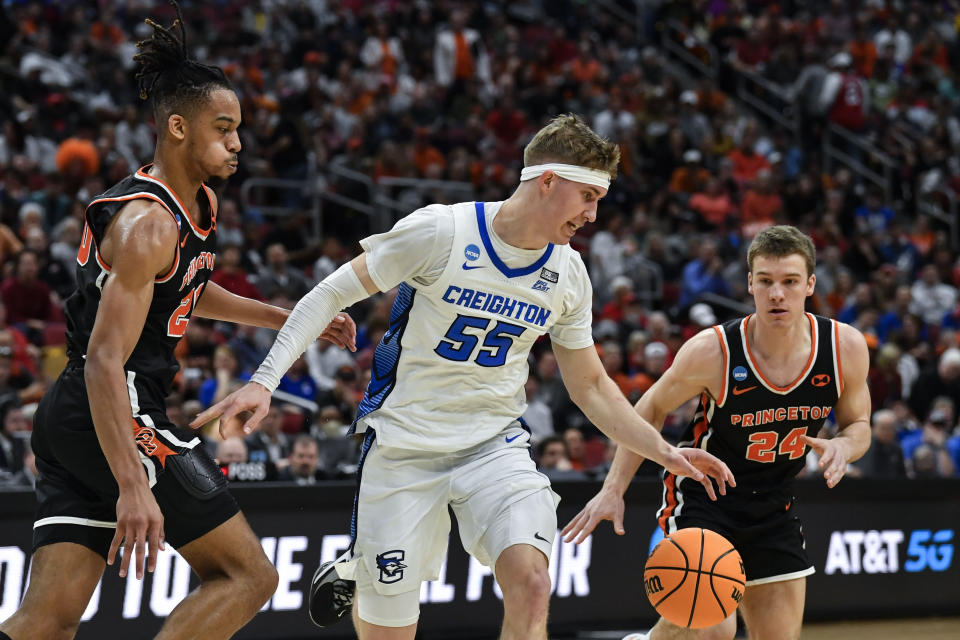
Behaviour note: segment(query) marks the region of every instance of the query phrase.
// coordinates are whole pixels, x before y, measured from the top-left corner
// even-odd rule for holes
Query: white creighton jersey
[[[526,407],[524,387],[529,372],[527,359],[533,343],[547,331],[555,343],[571,349],[592,347],[591,326],[592,291],[586,270],[578,253],[567,245],[551,245],[539,250],[522,250],[506,244],[492,232],[492,222],[502,203],[470,203],[431,205],[401,220],[391,231],[362,240],[372,281],[383,291],[400,284],[388,330],[374,353],[370,382],[358,410],[357,431],[373,428],[381,445],[407,449],[449,452],[463,450],[491,439],[523,414]]]

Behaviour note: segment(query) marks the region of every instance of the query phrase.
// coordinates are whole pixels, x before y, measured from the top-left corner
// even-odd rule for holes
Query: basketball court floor
[[[960,640],[960,618],[918,618],[920,619],[859,621],[822,623],[805,623],[800,640]],[[577,635],[578,640],[620,640],[629,630],[613,632],[591,632]],[[747,636],[742,631],[738,638]]]

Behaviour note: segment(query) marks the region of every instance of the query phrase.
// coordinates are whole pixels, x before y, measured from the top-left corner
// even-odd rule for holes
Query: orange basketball
[[[740,555],[728,540],[711,530],[698,528],[684,528],[663,539],[654,549],[646,562],[644,577],[645,591],[651,603],[660,615],[678,626],[698,629],[718,624],[735,611],[741,600],[745,586],[745,574]]]

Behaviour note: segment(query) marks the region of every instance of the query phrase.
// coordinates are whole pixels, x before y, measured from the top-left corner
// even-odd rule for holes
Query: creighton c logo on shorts
[[[391,584],[400,581],[403,577],[403,570],[407,566],[401,563],[405,558],[405,552],[402,550],[391,550],[377,555],[376,562],[380,572],[379,581],[385,584]]]

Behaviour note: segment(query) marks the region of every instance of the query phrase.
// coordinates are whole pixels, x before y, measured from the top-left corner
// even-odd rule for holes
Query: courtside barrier
[[[953,615],[960,615],[960,570],[955,552],[960,532],[960,479],[897,481],[847,479],[830,491],[821,480],[798,481],[796,507],[803,520],[808,552],[818,571],[808,579],[806,620]],[[263,610],[236,638],[251,639],[353,638],[349,621],[321,632],[310,624],[306,614],[306,596],[313,571],[318,562],[336,557],[349,542],[349,522],[354,484],[342,482],[312,487],[297,487],[272,484],[233,484],[234,493],[280,575],[279,588]],[[626,536],[616,536],[606,522],[582,545],[556,544],[551,562],[552,588],[551,635],[558,637],[580,630],[647,626],[656,618],[643,593],[642,568],[648,551],[657,540],[654,516],[662,495],[660,484],[652,480],[636,481],[627,494]],[[160,556],[156,572],[140,582],[132,576],[122,581],[110,566],[89,605],[77,639],[151,638],[165,617],[196,583],[186,563],[172,549]],[[443,577],[421,589],[423,639],[496,638],[501,612],[499,592],[489,571],[464,554],[454,527]],[[19,603],[28,574],[34,497],[30,492],[0,492],[0,621],[10,615]],[[555,489],[563,498],[558,512],[561,528],[600,487],[592,482],[555,483]]]

